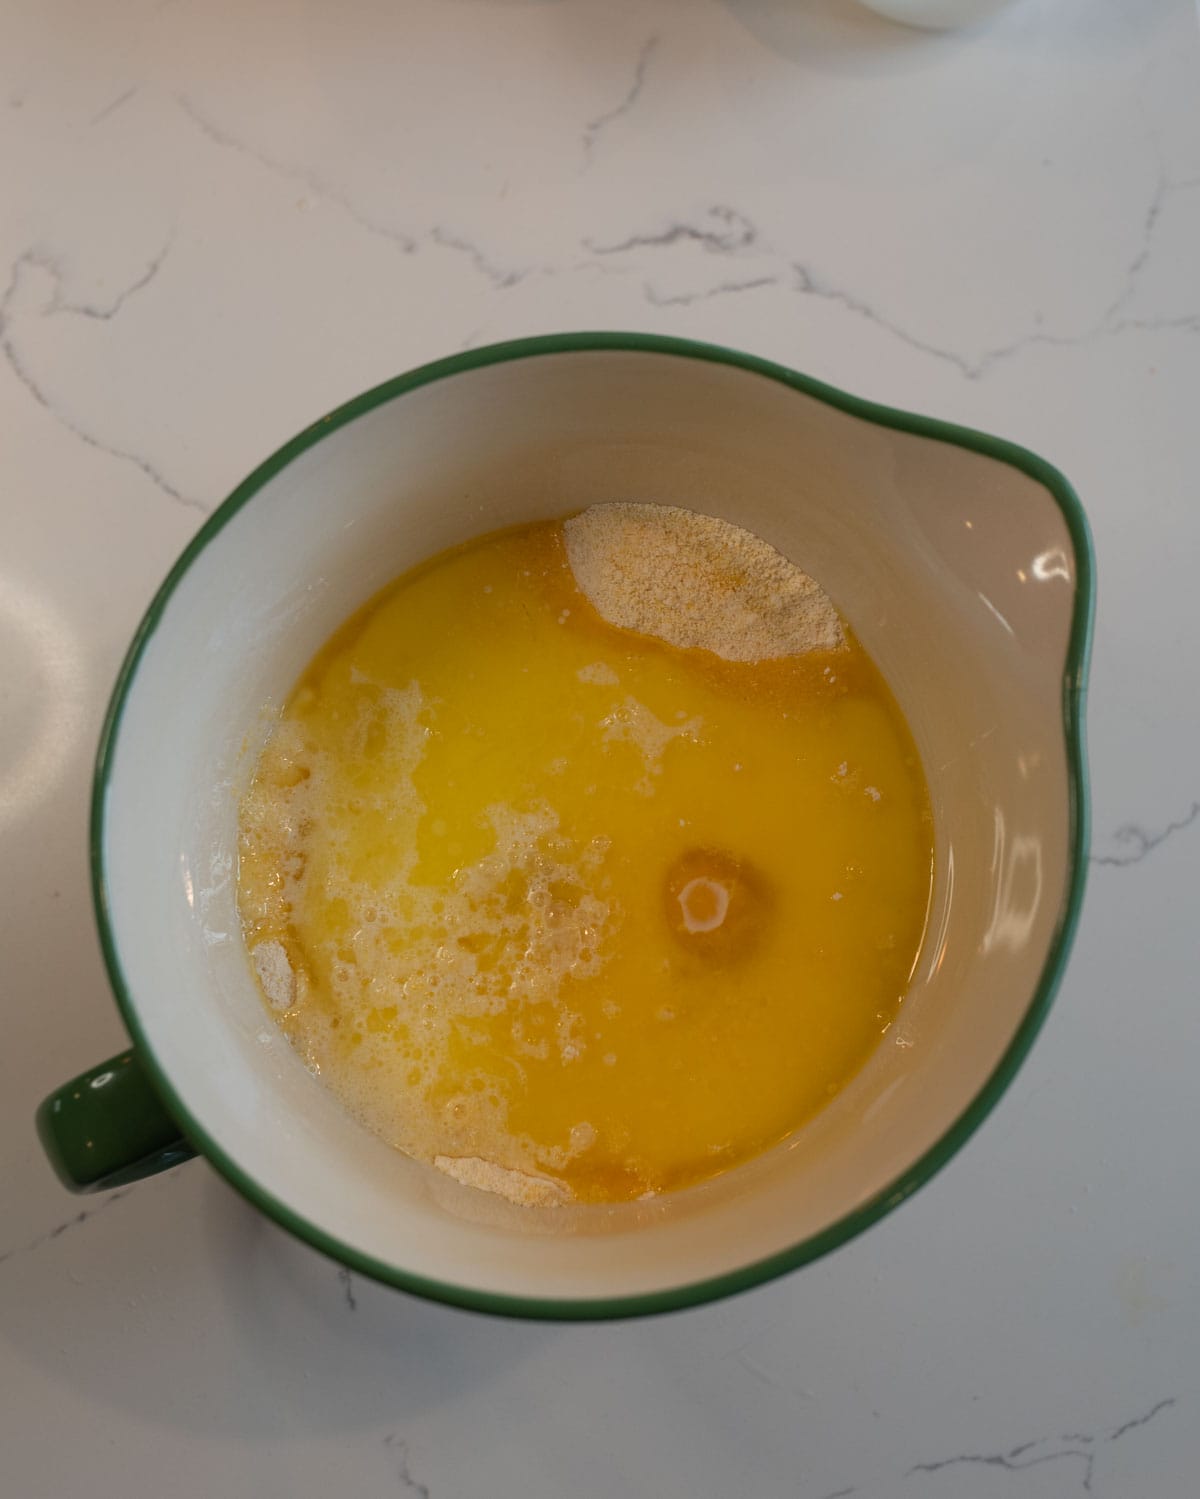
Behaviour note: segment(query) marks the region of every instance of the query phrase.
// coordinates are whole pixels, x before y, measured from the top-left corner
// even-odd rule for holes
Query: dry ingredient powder
[[[672,506],[615,502],[592,506],[563,523],[567,555],[576,583],[599,614],[611,624],[650,635],[676,647],[704,649],[728,660],[751,662],[838,648],[844,644],[843,626],[834,606],[820,585],[763,539],[723,519]]]
[[[571,1194],[565,1185],[549,1178],[505,1167],[479,1157],[455,1157],[436,1155],[433,1164],[445,1174],[464,1185],[496,1194],[519,1206],[559,1206],[571,1200]]]

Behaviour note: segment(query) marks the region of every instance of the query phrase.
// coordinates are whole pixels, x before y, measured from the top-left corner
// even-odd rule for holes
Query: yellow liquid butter
[[[841,649],[749,664],[673,647],[604,622],[575,586],[557,522],[492,535],[437,557],[390,585],[336,633],[295,687],[242,805],[239,894],[246,939],[273,1013],[298,1051],[359,1119],[401,1149],[444,1166],[485,1161],[564,1198],[612,1202],[685,1187],[786,1138],[855,1075],[896,1016],[919,948],[931,884],[931,826],[925,782],[907,727],[881,676],[852,636]]]

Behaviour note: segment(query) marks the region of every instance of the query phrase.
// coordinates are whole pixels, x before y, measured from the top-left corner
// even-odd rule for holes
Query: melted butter
[[[249,950],[264,948],[259,974],[283,972],[270,1008],[292,1042],[361,1121],[419,1159],[483,1163],[557,1184],[581,1200],[620,1200],[681,1187],[734,1165],[794,1132],[857,1072],[895,1016],[917,955],[931,885],[931,829],[926,788],[906,725],[876,669],[853,638],[839,651],[748,665],[661,644],[605,624],[575,589],[556,522],[489,536],[438,557],[394,583],[339,630],[302,677],[262,758],[242,808],[239,895]]]

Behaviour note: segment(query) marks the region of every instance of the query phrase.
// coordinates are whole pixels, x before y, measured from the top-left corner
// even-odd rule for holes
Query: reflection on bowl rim
[[[534,336],[481,347],[429,363],[360,394],[302,431],[259,465],[208,518],[188,544],[150,604],[121,666],[107,711],[97,753],[90,816],[90,856],[94,905],[104,959],[119,1009],[151,1078],[189,1140],[248,1200],[289,1231],[337,1261],[382,1282],[439,1301],[500,1315],[559,1320],[599,1320],[674,1311],[746,1290],[818,1258],[861,1233],[928,1182],[967,1141],[999,1101],[1023,1061],[1045,1019],[1063,973],[1080,914],[1087,869],[1089,818],[1084,715],[1094,607],[1094,557],[1089,527],[1079,499],[1064,475],[1039,456],[1017,445],[968,428],[863,400],[773,362],[712,344],[665,336],[614,331]],[[359,1252],[278,1200],[223,1150],[185,1106],[149,1046],[122,971],[109,918],[103,853],[105,802],[112,754],[124,709],[140,660],[178,583],[197,556],[254,495],[301,454],[350,421],[419,387],[471,370],[542,355],[603,351],[660,354],[722,364],[763,376],[875,425],[949,443],[1017,468],[1041,484],[1060,509],[1073,545],[1076,585],[1061,687],[1069,820],[1067,885],[1046,959],[1023,1016],[996,1066],[966,1108],[944,1128],[938,1140],[891,1182],[829,1226],[778,1253],[708,1279],[650,1293],[589,1299],[543,1299],[474,1290],[416,1275]]]

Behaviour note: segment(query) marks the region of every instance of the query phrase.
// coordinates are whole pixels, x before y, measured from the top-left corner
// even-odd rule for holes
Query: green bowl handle
[[[119,1186],[172,1167],[196,1154],[164,1107],[133,1050],[128,1050],[77,1077],[47,1097],[37,1112],[37,1128],[43,1146],[59,1178],[73,1192],[94,1192]]]

